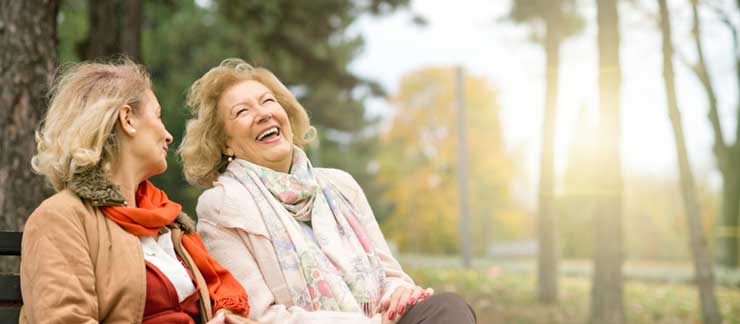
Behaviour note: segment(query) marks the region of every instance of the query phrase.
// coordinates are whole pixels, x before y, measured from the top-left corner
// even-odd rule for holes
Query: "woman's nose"
[[[259,108],[257,114],[258,112],[258,120],[257,118],[258,123],[261,123],[268,120],[272,119],[272,113],[269,109],[261,108]]]
[[[173,136],[167,131],[166,132],[166,136],[165,140],[168,145],[171,144],[172,144],[173,140]]]

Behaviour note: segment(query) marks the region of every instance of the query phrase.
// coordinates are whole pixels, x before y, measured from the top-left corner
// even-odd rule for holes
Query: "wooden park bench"
[[[18,323],[20,308],[22,304],[22,300],[20,286],[20,278],[19,274],[0,273],[0,324],[13,323]],[[21,244],[22,232],[4,232],[0,231],[0,255],[9,256],[20,256],[21,248]]]

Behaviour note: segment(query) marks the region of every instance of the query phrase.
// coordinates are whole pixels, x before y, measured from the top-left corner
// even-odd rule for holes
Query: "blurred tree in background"
[[[46,109],[46,97],[57,61],[56,49],[58,1],[18,1],[4,0],[0,2],[0,91],[0,230],[18,231],[22,229],[26,218],[44,198],[44,179],[31,171],[30,161],[36,150],[34,132]]]
[[[540,150],[540,161],[538,207],[538,293],[540,302],[553,303],[558,300],[558,287],[557,283],[558,263],[560,251],[557,236],[557,220],[555,194],[555,130],[560,69],[560,50],[562,42],[567,38],[580,32],[585,24],[576,7],[576,0],[514,0],[508,15],[513,22],[536,25],[530,35],[535,42],[542,44],[545,52],[545,97]],[[544,29],[535,27],[544,25]]]
[[[143,0],[108,0],[104,1],[92,1],[88,2],[87,18],[89,26],[87,37],[76,44],[77,53],[81,59],[88,60],[120,54],[125,54],[139,63],[141,59],[141,41]]]
[[[624,175],[625,179],[624,202],[624,222],[625,232],[630,234],[624,237],[625,258],[632,260],[654,260],[681,261],[690,259],[689,249],[671,247],[685,247],[688,240],[688,232],[685,220],[680,216],[683,212],[682,206],[676,202],[682,200],[675,179],[627,171]],[[594,244],[583,244],[593,240],[593,204],[591,196],[597,187],[590,177],[595,173],[594,154],[595,148],[598,144],[593,113],[584,107],[579,111],[567,153],[566,165],[562,179],[562,185],[558,200],[559,216],[559,237],[561,241],[562,256],[566,259],[576,259],[593,258]],[[710,233],[716,221],[719,203],[718,195],[712,191],[706,179],[698,178],[697,189],[705,232]]]
[[[598,189],[593,192],[594,214],[594,241],[593,274],[591,292],[590,324],[618,324],[625,323],[625,317],[622,267],[624,259],[623,239],[624,235],[623,217],[624,211],[623,205],[624,181],[622,175],[622,155],[620,149],[622,138],[622,121],[620,113],[621,106],[622,76],[620,55],[621,43],[619,24],[619,8],[617,0],[596,0],[597,14],[598,77],[599,91],[599,121],[597,129],[598,146],[595,151],[595,160],[600,173],[591,179]]]
[[[393,99],[395,108],[389,129],[383,135],[381,141],[382,149],[379,153],[379,180],[387,189],[382,198],[394,207],[383,229],[388,238],[398,243],[402,251],[451,254],[459,251],[458,214],[458,193],[455,170],[457,166],[454,77],[454,68],[427,68],[412,72],[403,77]],[[532,225],[523,223],[526,218],[515,214],[517,210],[510,199],[510,185],[516,171],[503,143],[496,90],[486,80],[468,75],[465,80],[465,98],[468,124],[471,227],[474,254],[481,255],[492,239],[514,239]]]
[[[22,1],[0,0],[0,231],[17,231],[22,230],[27,217],[45,197],[45,183],[44,178],[33,173],[29,162],[36,151],[34,132],[46,109],[46,97],[57,61],[56,39],[57,35],[57,15],[59,8],[59,1]],[[19,272],[19,258],[2,256],[0,260],[0,272]]]
[[[722,316],[720,312],[715,291],[715,277],[705,235],[700,205],[693,173],[686,144],[686,138],[678,100],[674,63],[674,48],[670,12],[668,8],[667,0],[659,0],[659,6],[662,41],[664,86],[666,94],[668,113],[673,132],[679,168],[679,180],[684,208],[683,212],[686,217],[689,234],[689,244],[693,260],[695,279],[695,283],[698,289],[698,296],[700,301],[703,323],[708,324],[718,324],[722,322]]]
[[[717,229],[716,242],[717,253],[715,254],[718,265],[730,268],[737,268],[740,264],[740,112],[740,92],[735,91],[735,134],[728,137],[724,131],[727,125],[723,125],[720,117],[718,93],[715,89],[714,81],[710,72],[705,54],[706,45],[703,40],[702,35],[703,28],[699,13],[700,2],[696,0],[690,0],[692,11],[692,33],[696,54],[696,61],[688,64],[697,78],[705,92],[709,110],[707,116],[712,129],[713,141],[713,151],[718,169],[721,173],[722,187],[721,195],[722,199]],[[740,27],[734,22],[740,10],[740,1],[735,0],[733,5],[727,6],[728,3],[703,1],[702,5],[706,8],[711,8],[719,19],[730,32],[732,44],[731,51],[736,76],[735,79],[740,89],[740,40],[738,36]]]
[[[180,141],[189,115],[184,103],[187,88],[201,75],[228,57],[238,57],[256,65],[270,69],[290,88],[308,111],[319,133],[319,144],[309,149],[309,154],[318,166],[336,167],[352,173],[366,190],[371,201],[378,190],[368,172],[367,165],[376,148],[366,131],[374,122],[366,117],[364,103],[365,98],[384,94],[383,89],[374,82],[360,78],[348,70],[349,63],[358,55],[363,45],[362,35],[349,35],[348,27],[362,14],[386,14],[407,6],[408,0],[380,0],[368,1],[334,0],[315,2],[289,1],[246,1],[220,0],[214,1],[144,1],[141,23],[141,59],[151,73],[155,92],[162,106],[166,126],[175,138],[175,148]],[[62,4],[59,33],[62,62],[74,62],[89,56],[80,57],[80,49],[91,40],[109,36],[107,29],[94,27],[92,16],[88,19],[91,3],[96,7],[121,8],[118,0],[93,1],[67,0]],[[182,203],[186,211],[193,216],[199,189],[189,186],[183,178],[180,164],[173,149],[169,157],[169,167],[166,173],[153,179],[172,199]],[[129,31],[129,25],[119,22],[119,27]]]

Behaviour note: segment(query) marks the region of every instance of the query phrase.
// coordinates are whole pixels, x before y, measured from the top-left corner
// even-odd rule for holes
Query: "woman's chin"
[[[151,171],[148,173],[150,174],[149,177],[150,177],[162,174],[163,173],[166,171],[168,165],[166,160],[164,160],[154,167],[152,167]]]

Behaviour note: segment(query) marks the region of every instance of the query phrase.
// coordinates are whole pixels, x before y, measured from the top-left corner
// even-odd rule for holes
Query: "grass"
[[[586,323],[588,318],[590,297],[590,277],[580,274],[570,275],[567,270],[563,271],[559,282],[560,294],[559,303],[555,305],[542,305],[536,301],[536,278],[533,271],[527,271],[528,265],[513,271],[503,267],[474,264],[473,270],[464,270],[459,267],[441,264],[421,264],[418,260],[403,258],[406,271],[416,280],[419,285],[432,287],[437,291],[451,291],[462,295],[476,311],[480,323]],[[625,282],[624,295],[625,310],[628,323],[701,323],[697,289],[689,283],[672,279],[666,280],[655,280],[657,273],[669,274],[670,270],[658,267],[646,277],[653,279],[644,280],[630,279]],[[735,286],[717,286],[716,291],[724,318],[724,323],[740,323],[740,290]],[[627,265],[637,273],[644,266]]]

